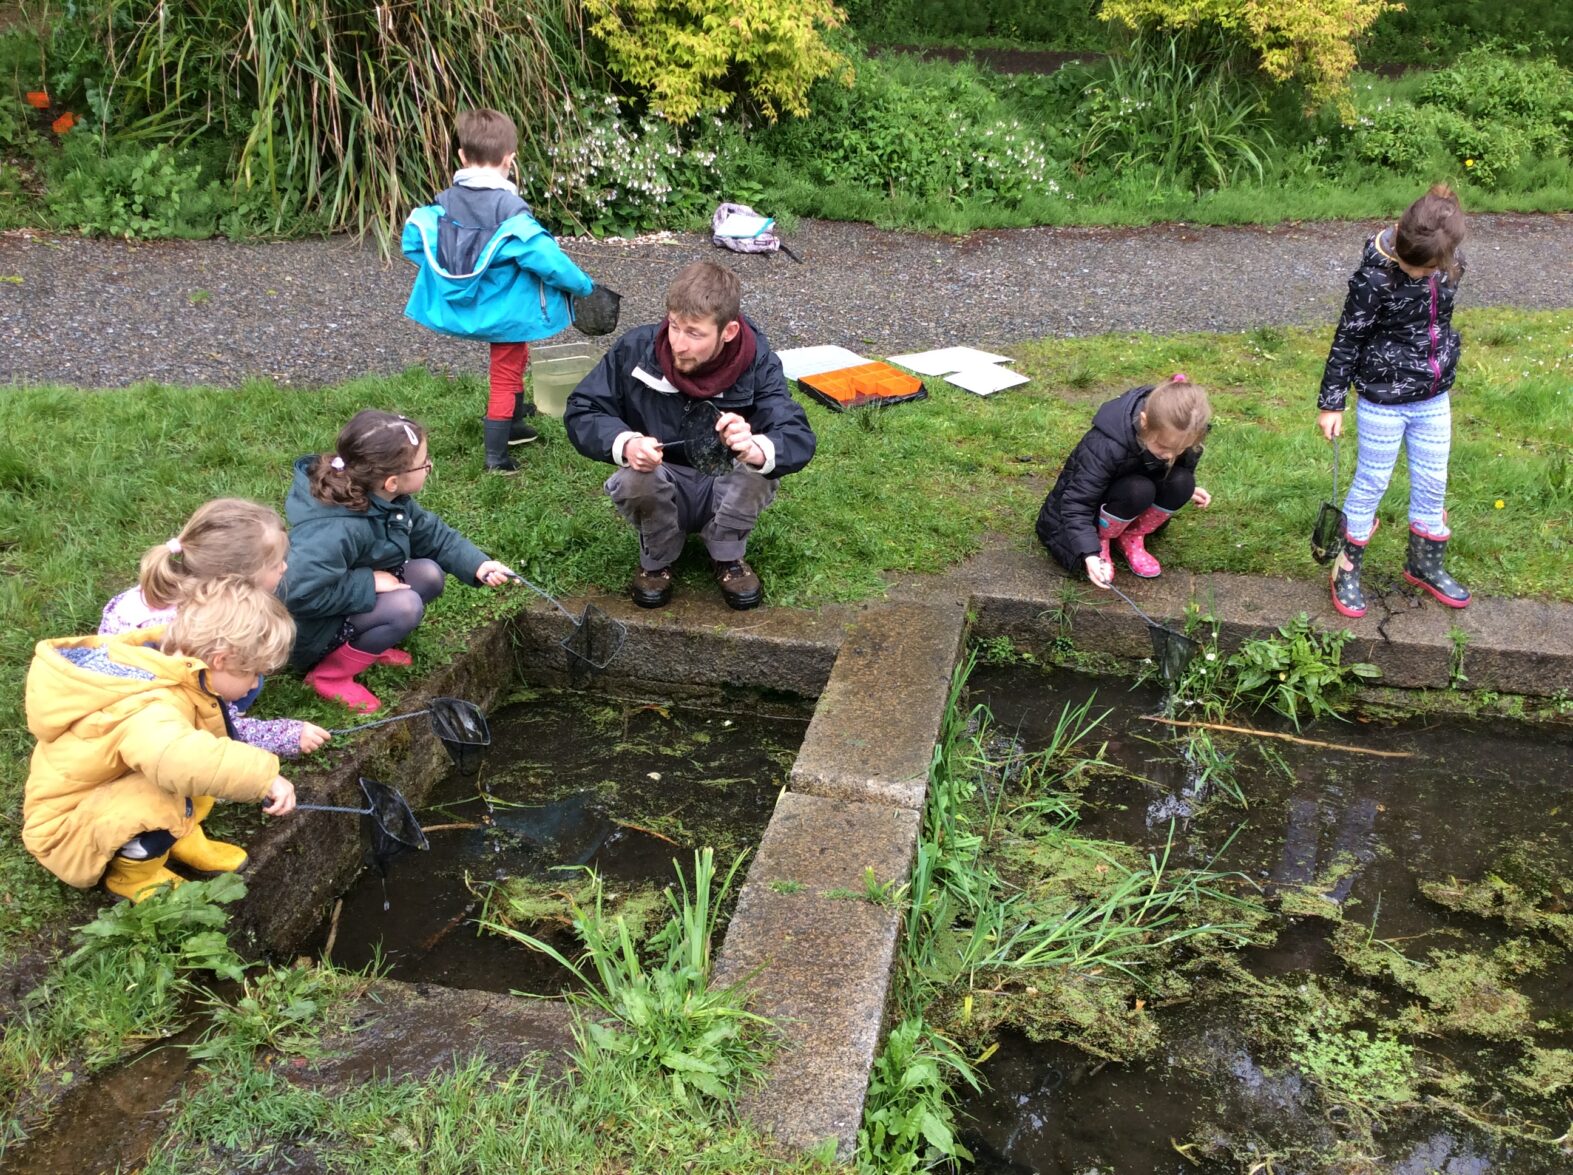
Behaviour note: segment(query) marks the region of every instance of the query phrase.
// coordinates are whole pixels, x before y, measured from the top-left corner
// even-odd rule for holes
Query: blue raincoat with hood
[[[439,242],[444,217],[450,215],[440,203],[417,208],[406,221],[401,242],[402,254],[419,268],[405,312],[414,321],[441,333],[493,343],[533,342],[561,333],[572,321],[572,296],[588,296],[593,281],[564,254],[551,235],[525,211],[502,220],[465,272],[451,272],[441,264]]]

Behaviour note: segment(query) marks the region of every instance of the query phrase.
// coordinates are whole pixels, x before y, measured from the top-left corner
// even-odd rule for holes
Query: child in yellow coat
[[[294,625],[278,598],[241,579],[219,579],[195,586],[167,628],[143,628],[116,635],[40,641],[26,681],[26,721],[37,742],[24,795],[23,844],[45,867],[72,886],[88,889],[101,879],[108,890],[135,902],[182,878],[165,867],[168,859],[205,873],[238,870],[248,858],[242,848],[207,839],[200,826],[217,798],[265,803],[264,812],[277,817],[294,809],[294,787],[280,775],[277,755],[237,740],[227,724],[226,701],[236,701],[256,687],[258,675],[284,665],[294,640]]]

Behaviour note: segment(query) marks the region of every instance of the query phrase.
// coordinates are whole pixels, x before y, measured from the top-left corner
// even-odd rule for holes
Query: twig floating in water
[[[1272,738],[1303,745],[1387,758],[1407,758],[1414,757],[1412,752],[1378,750],[1296,736],[1253,728],[1198,721],[1182,721],[1154,715],[1143,716],[1146,720],[1178,727],[1202,728],[1245,735]]]
[[[325,965],[331,961],[331,953],[336,941],[343,904],[343,899],[339,898],[335,903],[330,920],[330,929],[322,953],[322,961]]]
[[[477,830],[486,826],[480,822],[453,822],[443,824],[424,826],[422,831],[427,834],[455,830]]]
[[[673,845],[679,844],[674,839],[654,830],[631,822],[617,820],[613,822],[621,827],[649,835]]]

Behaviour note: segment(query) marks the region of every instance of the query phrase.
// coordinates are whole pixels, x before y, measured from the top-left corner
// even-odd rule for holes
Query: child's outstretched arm
[[[180,796],[208,796],[251,803],[264,798],[279,772],[279,758],[268,751],[196,728],[173,704],[159,702],[148,705],[134,718],[122,724],[118,754],[126,764],[172,794]]]

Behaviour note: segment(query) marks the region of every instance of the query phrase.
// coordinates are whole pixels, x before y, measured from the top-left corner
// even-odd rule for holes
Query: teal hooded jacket
[[[565,255],[550,234],[526,212],[503,220],[481,251],[472,273],[454,274],[439,264],[438,227],[445,210],[438,203],[417,208],[406,221],[401,244],[403,255],[419,269],[404,313],[426,327],[445,334],[493,343],[531,342],[557,335],[572,321],[572,296],[589,296],[593,281]]]

